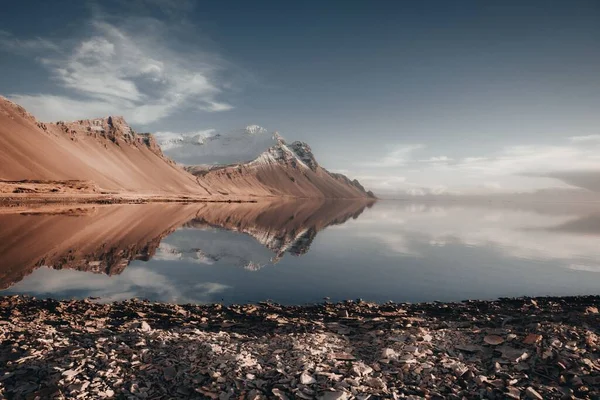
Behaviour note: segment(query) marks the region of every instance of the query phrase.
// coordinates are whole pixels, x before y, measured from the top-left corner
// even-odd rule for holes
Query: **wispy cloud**
[[[378,160],[371,160],[358,164],[355,173],[364,184],[378,193],[420,195],[446,193],[476,193],[533,191],[545,188],[579,188],[596,191],[600,191],[600,148],[600,135],[571,137],[561,144],[520,145],[506,146],[496,151],[459,157],[451,155],[434,155],[427,157],[422,156],[436,150],[420,145],[407,145],[396,147]]]
[[[579,143],[594,142],[600,143],[600,134],[591,134],[593,135],[575,136],[570,137],[570,140],[575,143]]]
[[[362,166],[372,168],[384,168],[402,166],[411,160],[413,152],[420,149],[424,147],[422,144],[409,144],[407,145],[401,145],[396,147],[390,152],[389,152],[379,159],[368,161],[361,163]]]
[[[431,163],[445,163],[453,161],[453,158],[452,158],[445,156],[436,156],[426,159],[419,160],[420,162]]]
[[[61,94],[51,93],[26,94],[16,93],[9,95],[11,99],[24,106],[42,119],[48,120],[63,119],[69,120],[111,114],[122,114],[133,124],[148,124],[166,117],[180,110],[194,109],[209,112],[227,111],[234,107],[221,99],[229,83],[219,77],[228,64],[217,55],[205,52],[195,47],[184,48],[173,46],[173,30],[169,24],[147,17],[142,21],[111,19],[104,15],[98,15],[85,24],[85,36],[75,41],[52,41],[42,38],[24,39],[16,38],[5,32],[0,34],[0,47],[10,51],[29,51],[47,69]]]

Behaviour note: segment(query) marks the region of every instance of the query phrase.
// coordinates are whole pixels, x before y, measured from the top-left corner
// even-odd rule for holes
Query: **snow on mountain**
[[[208,139],[214,136],[216,132],[213,128],[206,130],[185,134],[170,132],[156,132],[154,135],[160,146],[163,152],[178,148],[183,147],[189,144],[196,145],[202,144]]]
[[[279,136],[275,133],[269,133],[266,129],[256,125],[250,125],[245,128],[225,134],[217,133],[214,129],[184,134],[179,134],[168,132],[160,132],[155,135],[164,153],[179,163],[190,165],[226,165],[251,161],[255,159],[272,146],[277,145]]]

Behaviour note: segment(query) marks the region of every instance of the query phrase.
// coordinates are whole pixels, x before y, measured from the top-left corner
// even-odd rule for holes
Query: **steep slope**
[[[121,117],[112,117],[71,122],[45,123],[39,122],[21,107],[0,96],[0,180],[8,181],[25,180],[54,181],[69,180],[92,181],[101,191],[109,191],[139,193],[180,193],[204,195],[207,194],[195,181],[193,177],[164,156],[151,135],[136,134]]]
[[[309,198],[374,198],[373,192],[367,192],[357,180],[351,180],[341,174],[331,173],[318,164],[309,146],[302,142],[294,142],[289,145],[278,135],[274,133],[276,143],[250,162],[224,166],[191,166],[185,168],[190,172],[198,177],[198,181],[207,188],[221,188],[218,193],[222,195],[240,195],[244,193],[251,193],[255,196],[285,196]]]

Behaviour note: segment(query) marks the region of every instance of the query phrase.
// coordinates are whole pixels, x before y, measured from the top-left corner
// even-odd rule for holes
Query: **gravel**
[[[105,304],[89,300],[58,301],[13,296],[0,298],[0,397],[10,399],[165,399],[169,398],[198,399],[454,399],[545,399],[600,399],[599,296],[552,298],[523,298],[492,301],[467,301],[459,303],[375,304],[358,300],[302,306],[286,306],[270,303],[238,305],[174,305],[135,300]]]

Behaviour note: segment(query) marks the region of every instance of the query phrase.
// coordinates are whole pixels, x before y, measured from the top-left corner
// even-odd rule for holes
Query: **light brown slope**
[[[217,193],[223,195],[227,194],[235,196],[250,193],[255,196],[261,196],[341,199],[374,198],[373,193],[366,191],[356,180],[352,181],[343,175],[331,173],[317,164],[311,154],[308,162],[302,163],[283,142],[276,146],[270,148],[256,160],[249,163],[209,169],[204,169],[200,167],[190,167],[186,169],[198,177],[198,182],[210,191],[210,188],[219,188]]]
[[[121,273],[130,261],[137,259],[147,260],[152,257],[162,238],[196,215],[197,206],[172,204],[148,204],[144,205],[93,206],[74,210],[68,213],[34,215],[30,214],[0,213],[0,289],[6,288],[21,280],[39,266],[47,266],[58,269],[66,268],[112,275]]]
[[[37,121],[21,107],[5,99],[0,96],[0,180],[7,180],[79,180],[92,181],[103,190],[120,192],[161,194],[162,193],[179,193],[205,195],[206,191],[196,184],[194,177],[164,157],[150,136],[132,134],[122,118],[108,118],[91,121],[79,121],[71,123],[43,124]]]
[[[328,172],[320,168],[316,171],[309,170],[291,166],[274,164],[262,165],[245,164],[238,166],[231,166],[213,170],[199,177],[199,182],[209,188],[219,188],[217,194],[240,195],[250,193],[255,196],[271,196],[278,197],[285,196],[307,198],[330,198],[347,199],[369,197],[365,193],[332,177]]]

